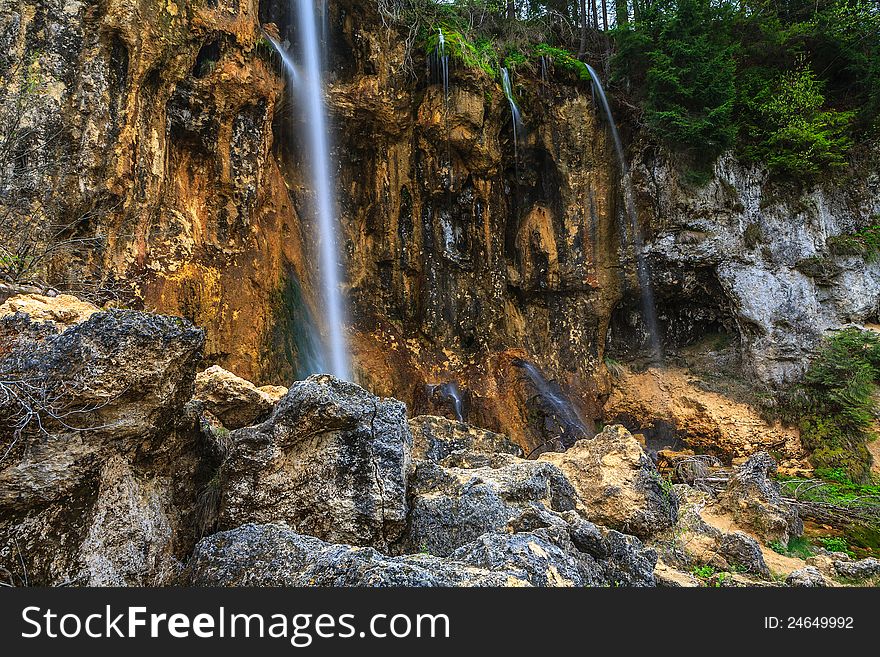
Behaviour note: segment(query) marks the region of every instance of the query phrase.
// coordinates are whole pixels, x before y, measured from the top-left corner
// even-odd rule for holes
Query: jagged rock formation
[[[468,421],[509,436],[528,454],[568,447],[581,436],[515,363],[533,361],[570,405],[586,433],[592,435],[610,389],[604,351],[630,353],[642,340],[631,255],[620,248],[622,207],[615,163],[586,85],[551,70],[549,80],[513,77],[528,129],[515,161],[507,104],[498,84],[483,72],[454,68],[449,99],[408,60],[404,37],[383,25],[372,1],[335,0],[330,3],[331,48],[329,105],[335,126],[343,252],[358,380],[378,394],[396,396],[423,415],[437,411],[421,400],[426,383],[457,381],[467,399]],[[77,291],[100,303],[111,301],[184,316],[206,330],[206,360],[259,383],[289,383],[309,346],[305,337],[320,305],[311,265],[316,257],[300,144],[286,127],[284,78],[259,32],[260,23],[275,22],[283,39],[296,40],[284,4],[272,1],[122,2],[94,5],[45,0],[23,0],[0,11],[0,45],[6,53],[0,119],[19,114],[32,137],[27,145],[34,170],[12,177],[2,197],[22,200],[21,222],[36,216],[67,227],[68,247],[51,252],[47,274],[57,289]],[[781,189],[763,171],[720,159],[708,184],[696,188],[682,180],[672,161],[635,136],[633,176],[667,346],[671,351],[708,331],[726,332],[739,346],[743,369],[764,382],[779,384],[797,375],[825,328],[877,319],[880,269],[853,256],[834,255],[826,239],[862,225],[878,210],[878,175],[866,162],[839,191]],[[20,95],[21,82],[35,79],[39,93]]]
[[[526,461],[506,437],[440,418],[407,419],[405,405],[325,375],[295,383],[263,423],[229,432],[194,394],[204,346],[203,333],[182,319],[111,309],[65,329],[50,321],[35,321],[23,312],[0,318],[0,578],[12,585],[452,585],[613,586],[694,585],[693,568],[707,566],[718,570],[717,586],[778,585],[755,534],[784,520],[791,536],[797,519],[765,478],[772,462],[760,453],[740,468],[721,495],[710,494],[682,484],[672,494],[661,487],[653,465],[637,441],[621,426],[608,427],[592,441],[580,440],[568,452]],[[823,552],[791,569],[790,586],[876,583],[880,567],[875,559],[854,560],[844,554]],[[748,530],[722,525],[739,519]]]
[[[158,585],[173,578],[195,543],[199,489],[210,475],[211,454],[185,410],[204,343],[203,333],[183,320],[127,311],[99,313],[57,335],[53,323],[35,323],[22,313],[0,318],[0,539],[0,563],[14,584]]]
[[[801,375],[824,331],[847,324],[876,321],[880,296],[880,266],[859,256],[835,253],[830,239],[867,226],[880,212],[880,173],[869,159],[856,162],[845,180],[801,190],[775,181],[759,166],[740,165],[731,154],[718,159],[708,184],[698,187],[685,183],[671,161],[646,148],[635,163],[640,209],[654,230],[648,244],[662,323],[670,344],[686,344],[704,332],[723,331],[739,339],[744,369],[758,379],[775,386],[790,382]],[[617,333],[632,336],[633,314],[620,313]]]
[[[410,467],[412,439],[406,420],[405,406],[396,400],[378,398],[355,385],[327,376],[316,376],[294,384],[266,423],[231,433],[229,455],[223,466],[224,491],[221,498],[220,525],[229,529],[246,523],[284,522],[300,531],[329,541],[385,547],[401,533],[407,514],[406,479]]]
[[[607,428],[592,439],[579,441],[564,453],[549,453],[542,455],[539,459],[557,465],[571,483],[585,507],[584,513],[590,520],[624,532],[645,538],[667,529],[674,523],[678,502],[673,492],[664,490],[661,479],[655,466],[632,435],[620,425]]]
[[[766,543],[777,542],[786,546],[790,539],[798,537],[803,533],[803,524],[795,510],[782,500],[778,483],[768,478],[776,470],[776,461],[766,452],[760,452],[753,455],[744,463],[735,470],[726,488],[719,496],[720,506],[732,513],[735,520],[742,525],[749,528]]]
[[[226,429],[237,429],[256,424],[266,418],[280,398],[287,394],[288,389],[283,387],[267,386],[258,389],[254,384],[215,365],[196,375],[194,400],[202,403],[204,410],[216,417]]]

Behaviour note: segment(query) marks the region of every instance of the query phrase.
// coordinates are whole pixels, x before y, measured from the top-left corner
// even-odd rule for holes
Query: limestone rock
[[[689,568],[693,565],[710,565],[721,571],[739,571],[769,578],[770,573],[759,544],[742,530],[722,531],[708,523],[702,516],[703,509],[712,501],[709,495],[685,485],[676,485],[675,489],[681,501],[676,525],[658,538],[658,544],[666,545],[665,554],[660,555],[671,565],[679,565]]]
[[[0,317],[10,315],[21,312],[29,316],[32,321],[38,322],[47,321],[55,323],[58,327],[59,332],[71,326],[84,321],[101,309],[88,302],[83,301],[74,296],[61,294],[53,297],[36,294],[14,296],[6,300],[0,307]]]
[[[226,429],[236,429],[256,424],[266,419],[276,402],[286,393],[287,389],[270,387],[272,394],[216,365],[196,375],[194,398],[204,403],[205,409],[219,419]]]
[[[592,440],[580,440],[564,453],[543,453],[538,460],[554,464],[565,474],[584,505],[584,512],[591,521],[644,538],[669,528],[674,522],[677,506],[676,497],[663,489],[655,466],[629,432],[620,425],[607,427]]]
[[[804,566],[806,567],[791,572],[786,578],[785,582],[787,586],[794,587],[804,587],[808,588],[823,587],[827,587],[827,583],[818,569],[814,566]]]
[[[418,416],[410,420],[409,424],[413,439],[413,458],[421,460],[440,461],[454,452],[464,450],[472,452],[494,453],[501,452],[523,457],[523,453],[521,448],[503,435],[444,418],[433,416]]]
[[[880,560],[873,558],[868,558],[860,560],[854,561],[833,560],[833,567],[839,577],[849,581],[875,584],[880,582]]]
[[[485,533],[500,530],[511,520],[535,505],[548,510],[565,511],[576,509],[577,500],[574,490],[558,468],[548,463],[521,460],[507,454],[486,455],[478,453],[474,462],[470,462],[468,453],[450,455],[442,464],[417,461],[409,485],[410,510],[405,533],[395,549],[404,552],[424,551],[445,557],[462,545],[473,541]]]
[[[0,397],[0,529],[0,565],[16,584],[156,585],[168,581],[195,542],[199,490],[208,483],[213,464],[192,421],[187,421],[184,406],[190,397],[203,343],[203,333],[183,320],[130,311],[99,312],[59,334],[19,314],[0,318],[0,340],[9,350],[0,349],[0,379],[5,382]]]
[[[780,494],[779,485],[767,476],[775,470],[775,460],[766,452],[760,452],[753,455],[734,471],[726,488],[719,496],[719,501],[722,507],[730,511],[737,522],[752,531],[765,543],[778,542],[786,546],[790,538],[797,537],[803,533],[803,524],[796,511],[783,500]]]
[[[616,532],[607,541],[603,561],[577,547],[563,521],[556,525],[517,533],[490,533],[461,548],[448,558],[425,554],[413,554],[393,557],[384,555],[372,548],[358,548],[342,544],[332,544],[296,533],[286,526],[249,524],[205,538],[197,546],[183,574],[182,584],[201,586],[564,586],[609,585],[652,586],[656,555],[642,546],[636,539],[622,540]]]
[[[316,538],[295,533],[286,526],[246,524],[235,529],[219,533],[204,539],[198,544],[184,574],[184,584],[195,586],[386,586],[405,587],[428,586],[529,586],[528,582],[503,572],[496,573],[462,563],[449,561],[428,555],[412,555],[401,557],[388,557],[371,548],[358,548],[347,545],[327,543]]]
[[[382,399],[353,384],[323,374],[295,383],[264,424],[235,431],[230,437],[232,448],[223,468],[224,487],[222,498],[220,523],[223,528],[232,528],[245,523],[285,522],[297,531],[330,541],[382,547],[397,537],[403,529],[407,511],[406,476],[409,468],[412,441],[403,404],[393,399]]]

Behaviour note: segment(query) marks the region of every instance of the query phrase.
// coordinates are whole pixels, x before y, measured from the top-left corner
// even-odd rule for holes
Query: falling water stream
[[[662,357],[653,292],[648,264],[644,254],[644,246],[638,222],[631,179],[621,139],[606,95],[599,76],[591,66],[586,65],[593,82],[595,93],[602,107],[612,136],[620,170],[625,208],[628,219],[635,259],[637,277],[640,289],[643,319],[649,338],[652,358]]]
[[[303,124],[313,190],[315,195],[315,212],[317,220],[319,249],[318,267],[322,283],[323,301],[323,324],[327,333],[329,372],[342,379],[351,380],[350,361],[345,331],[346,315],[341,291],[337,236],[339,228],[335,204],[335,183],[331,167],[328,122],[324,105],[323,70],[321,51],[322,41],[318,28],[319,18],[316,12],[321,11],[321,25],[325,24],[323,4],[317,10],[312,0],[290,0],[292,13],[296,17],[302,60],[299,67],[281,45],[270,36],[266,35],[278,51],[290,80],[292,92],[302,108],[304,116]]]
[[[510,106],[513,120],[514,140],[514,148],[515,162],[518,168],[519,157],[518,159],[518,147],[519,137],[523,130],[523,124],[520,110],[514,98],[508,68],[502,68],[501,71],[503,90]]]

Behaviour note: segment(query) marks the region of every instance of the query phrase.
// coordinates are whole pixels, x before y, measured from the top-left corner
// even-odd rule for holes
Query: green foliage
[[[849,479],[859,482],[867,481],[870,474],[871,458],[865,443],[874,436],[870,429],[875,409],[873,394],[880,375],[880,334],[852,328],[836,332],[828,341],[811,365],[798,394],[793,397],[793,413],[801,417],[800,427],[802,444],[811,452],[811,460],[816,468],[844,472]]]
[[[754,104],[757,110],[756,125],[751,125],[751,132],[757,143],[743,150],[752,158],[766,164],[771,170],[801,178],[813,176],[827,170],[846,166],[848,153],[853,143],[849,131],[856,112],[824,109],[825,99],[822,90],[823,85],[811,70],[806,67],[782,73],[758,93]]]
[[[481,70],[492,79],[498,78],[499,60],[493,41],[483,37],[472,38],[464,32],[456,29],[454,25],[446,24],[435,25],[425,38],[425,44],[428,54],[434,53],[439,46],[441,30],[445,43],[446,54],[459,64],[467,68]]]
[[[854,140],[880,131],[880,8],[870,0],[788,0],[779,3],[768,0],[657,0],[641,11],[628,25],[616,30],[617,54],[613,62],[616,82],[627,85],[642,107],[648,124],[658,138],[677,150],[713,155],[734,144],[742,157],[765,163],[777,174],[800,179],[813,179],[846,165]]]
[[[708,579],[716,574],[716,570],[713,566],[709,565],[699,565],[693,567],[692,574],[701,579]]]
[[[783,544],[779,541],[771,541],[768,545],[771,549],[779,554],[786,556],[794,557],[806,560],[814,554],[810,541],[804,537],[791,537],[787,544]]]
[[[845,553],[851,556],[854,556],[845,537],[837,536],[825,536],[817,539],[819,544],[827,550],[831,552],[840,552]]]
[[[660,138],[669,143],[682,145],[695,151],[717,154],[732,145],[737,133],[732,118],[735,100],[735,74],[734,47],[729,35],[730,22],[726,5],[704,0],[660,0],[645,8],[636,22],[619,29],[617,35],[620,52],[616,61],[620,70],[639,80],[643,85],[645,114],[649,125]]]
[[[828,238],[826,244],[834,255],[857,255],[863,257],[867,261],[872,262],[880,258],[880,224],[874,224],[853,233],[836,236]]]

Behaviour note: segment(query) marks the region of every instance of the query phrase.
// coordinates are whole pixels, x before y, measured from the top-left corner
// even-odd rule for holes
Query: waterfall
[[[426,386],[429,397],[436,395],[442,400],[451,402],[457,421],[461,422],[465,422],[464,411],[464,406],[462,394],[456,382],[448,382],[439,384],[429,384]]]
[[[513,95],[508,68],[502,68],[501,71],[503,90],[510,106],[513,120],[514,140],[514,146],[515,162],[518,168],[518,146],[519,136],[522,131],[523,125],[520,110]]]
[[[351,379],[347,341],[344,332],[345,315],[340,287],[337,236],[339,229],[334,196],[335,183],[330,164],[330,151],[326,112],[324,105],[322,67],[315,9],[312,0],[291,0],[296,3],[299,33],[302,44],[303,70],[303,94],[308,148],[311,159],[311,172],[316,198],[316,207],[320,237],[320,268],[326,313],[325,318],[329,341],[331,374],[343,379]]]
[[[591,66],[585,65],[593,81],[594,90],[605,115],[613,140],[621,176],[625,209],[628,217],[635,259],[637,278],[640,290],[643,318],[647,330],[653,357],[661,357],[661,350],[651,278],[648,264],[644,254],[644,247],[636,211],[631,178],[622,143],[610,106],[599,76]],[[626,230],[622,235],[624,239]]]
[[[448,117],[449,95],[449,57],[446,51],[445,39],[442,28],[438,28],[438,35],[437,58],[439,69],[439,76],[443,85],[444,101],[444,109]]]
[[[292,13],[296,18],[302,51],[300,68],[274,38],[267,36],[278,51],[291,82],[292,91],[303,110],[304,133],[309,161],[309,171],[315,196],[315,211],[318,229],[319,257],[318,268],[322,284],[323,324],[327,333],[329,373],[346,380],[351,380],[349,352],[345,332],[346,315],[340,287],[340,273],[337,237],[339,230],[335,204],[335,183],[331,165],[327,115],[324,105],[323,69],[321,52],[322,42],[318,28],[319,18],[312,0],[290,0]]]
[[[572,444],[580,438],[593,436],[583,418],[575,407],[564,395],[561,390],[555,390],[539,370],[531,363],[525,360],[516,358],[512,363],[522,369],[540,397],[548,403],[553,412],[554,419],[567,435],[568,441]]]

